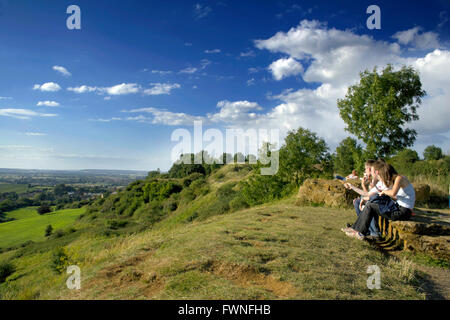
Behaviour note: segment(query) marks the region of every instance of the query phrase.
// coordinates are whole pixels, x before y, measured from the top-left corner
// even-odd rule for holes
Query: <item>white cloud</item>
[[[98,90],[98,88],[97,87],[93,87],[84,85],[77,87],[70,87],[66,90],[72,91],[76,93],[81,93],[94,92]]]
[[[209,54],[219,53],[222,51],[219,49],[213,49],[211,50],[205,50],[204,53]]]
[[[211,63],[212,62],[207,59],[202,59],[200,63],[201,64],[201,68],[202,70],[209,66]]]
[[[393,35],[392,38],[397,39],[399,44],[405,45],[409,45],[414,48],[421,49],[435,49],[440,47],[438,34],[434,32],[422,32],[422,27],[415,27],[408,30],[398,32]]]
[[[209,6],[202,6],[202,5],[198,3],[194,5],[194,13],[196,18],[199,19],[206,17],[212,10]]]
[[[56,71],[57,71],[63,75],[66,76],[71,76],[72,74],[65,68],[61,66],[56,66],[56,65],[51,68]]]
[[[48,134],[43,133],[33,132],[26,132],[25,135],[30,136],[45,136]]]
[[[449,105],[450,97],[450,51],[446,50],[435,50],[424,57],[412,61],[412,65],[419,71],[423,87],[426,91],[427,95],[423,100],[422,106],[418,110],[420,120],[413,123],[413,127],[417,129],[419,133],[430,134],[441,134],[450,131],[450,109]]]
[[[0,97],[0,100],[12,100],[12,97]]]
[[[232,102],[225,100],[218,102],[217,107],[221,109],[218,113],[212,114],[207,115],[209,119],[213,122],[220,122],[236,124],[240,123],[244,123],[248,121],[252,120],[256,118],[256,113],[253,111],[258,111],[263,110],[261,106],[254,102],[244,101],[238,101]]]
[[[180,84],[176,83],[171,84],[169,83],[152,83],[151,85],[154,87],[147,89],[143,91],[144,94],[149,95],[161,95],[165,94],[166,95],[170,94],[171,90],[176,89],[181,87]]]
[[[137,84],[131,83],[124,83],[110,87],[102,88],[102,91],[106,91],[109,95],[121,95],[138,93],[139,92],[139,88]]]
[[[57,102],[53,101],[39,101],[37,104],[37,106],[42,106],[57,107],[61,105]]]
[[[48,82],[41,85],[37,84],[34,85],[33,90],[39,90],[45,92],[55,92],[61,90],[61,87],[56,83],[52,82]]]
[[[255,85],[255,79],[253,78],[250,79],[246,81],[247,86]]]
[[[186,125],[192,125],[194,121],[199,120],[203,120],[203,117],[193,116],[183,113],[176,113],[165,110],[149,107],[151,108],[145,108],[135,109],[127,111],[122,112],[137,113],[149,113],[154,117],[151,119],[148,121],[153,124],[161,124],[173,126]]]
[[[189,67],[187,68],[186,68],[180,71],[179,73],[182,73],[191,74],[195,73],[198,69],[194,67]]]
[[[255,52],[252,50],[250,50],[246,52],[241,52],[240,55],[240,57],[252,57],[256,56]]]
[[[343,84],[350,84],[357,80],[360,72],[366,68],[376,65],[385,65],[390,62],[395,63],[399,61],[400,48],[398,44],[375,40],[367,35],[357,35],[350,31],[344,31],[333,28],[328,29],[326,24],[315,21],[303,20],[299,26],[290,29],[287,33],[279,32],[269,39],[255,41],[256,48],[266,49],[272,52],[284,53],[298,60],[304,60],[312,63],[303,75],[303,79],[308,82]]]
[[[111,117],[113,118],[106,119],[102,118],[96,119],[89,119],[89,121],[105,122],[118,121],[124,120],[122,118],[118,117]]]
[[[278,60],[273,62],[269,67],[269,68],[275,80],[280,80],[286,77],[301,74],[303,71],[303,65],[291,57],[288,58],[282,58]]]
[[[72,91],[76,93],[81,93],[96,92],[100,94],[104,94],[105,93],[109,95],[122,95],[138,93],[140,91],[140,87],[134,83],[124,83],[109,87],[95,87],[84,85],[77,87],[70,87],[66,90]]]
[[[9,117],[20,119],[29,119],[33,117],[54,117],[58,115],[54,114],[41,113],[26,109],[0,109],[0,116],[4,116]]]
[[[158,74],[163,75],[171,74],[172,72],[173,71],[169,71],[155,70],[150,71],[154,74]]]

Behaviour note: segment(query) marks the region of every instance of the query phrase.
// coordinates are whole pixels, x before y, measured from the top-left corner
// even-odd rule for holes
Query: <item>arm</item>
[[[366,183],[368,179],[364,174],[364,176],[362,180],[362,187],[363,191],[367,193],[368,191],[366,185]],[[370,187],[369,191],[371,189]]]
[[[347,189],[351,189],[355,191],[357,193],[363,196],[367,196],[367,191],[362,190],[349,183],[345,183],[344,185]]]
[[[397,176],[394,182],[394,187],[393,185],[392,189],[387,190],[383,190],[380,194],[381,195],[386,195],[394,199],[395,201],[396,197],[396,196],[400,188],[401,180],[402,182],[402,178],[401,176]]]

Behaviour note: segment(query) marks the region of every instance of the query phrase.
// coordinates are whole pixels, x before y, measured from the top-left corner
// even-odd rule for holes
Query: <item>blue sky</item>
[[[414,147],[421,153],[428,144],[436,144],[449,153],[450,50],[450,2],[442,0],[415,1],[226,1],[49,1],[0,0],[0,167],[54,169],[169,169],[171,150],[176,143],[171,141],[171,133],[178,128],[192,129],[193,119],[201,119],[207,127],[222,129],[229,127],[279,128],[282,137],[288,130],[303,126],[316,132],[327,141],[332,152],[339,141],[348,136],[338,115],[336,100],[343,97],[347,87],[355,82],[360,71],[391,62],[398,66],[405,64],[412,65],[420,71],[423,84],[428,93],[420,112],[421,120],[411,125],[420,133]],[[381,8],[381,30],[369,30],[366,26],[366,7],[375,3]],[[74,3],[81,8],[81,30],[69,30],[66,26],[66,8]]]

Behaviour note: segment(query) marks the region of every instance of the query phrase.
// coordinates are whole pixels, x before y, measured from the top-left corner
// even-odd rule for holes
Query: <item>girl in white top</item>
[[[386,195],[390,197],[397,202],[400,207],[400,209],[405,208],[411,211],[414,207],[415,203],[415,191],[412,185],[408,179],[404,176],[398,174],[392,166],[386,163],[382,164],[377,162],[374,167],[375,171],[377,175],[384,184],[390,189],[384,190],[379,193],[381,195]]]

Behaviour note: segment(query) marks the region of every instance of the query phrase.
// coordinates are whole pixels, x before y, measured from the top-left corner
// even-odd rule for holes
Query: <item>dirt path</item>
[[[422,283],[421,288],[425,293],[426,291],[427,299],[432,300],[450,300],[450,270],[441,268],[421,265],[416,265],[417,269],[426,275],[422,278]]]

